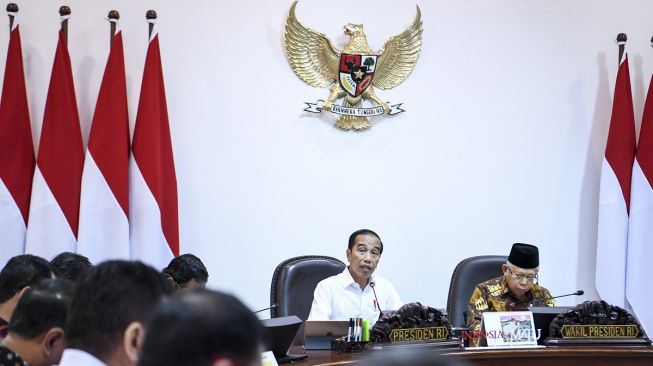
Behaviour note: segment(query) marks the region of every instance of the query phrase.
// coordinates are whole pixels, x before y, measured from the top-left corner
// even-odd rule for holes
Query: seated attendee
[[[181,291],[159,306],[150,322],[138,364],[140,366],[234,366],[261,365],[261,354],[263,343],[263,326],[255,315],[240,301],[231,295],[205,289],[197,289],[191,292]]]
[[[75,290],[65,329],[67,345],[59,365],[68,366],[92,365],[127,366],[136,364],[145,333],[145,326],[154,310],[164,296],[173,290],[157,270],[140,262],[119,261],[105,261],[96,266],[80,281]]]
[[[50,263],[57,277],[66,279],[76,283],[92,269],[93,265],[88,258],[82,255],[69,252],[62,252],[53,258]]]
[[[4,339],[0,348],[0,365],[5,366],[15,366],[20,358],[31,366],[49,366],[58,364],[65,346],[64,333],[63,329],[68,311],[68,307],[72,298],[73,284],[65,279],[46,279],[30,287],[19,300],[9,325],[8,335]]]
[[[27,254],[16,256],[11,258],[0,272],[0,340],[6,336],[7,332],[7,325],[20,298],[24,292],[29,286],[33,285],[41,280],[54,277],[51,267],[48,261],[40,257]]]
[[[368,319],[373,324],[378,320],[381,310],[396,310],[403,305],[397,292],[391,283],[382,277],[373,275],[377,267],[383,251],[383,244],[379,236],[371,230],[362,229],[350,234],[346,256],[349,263],[348,267],[340,274],[333,276],[319,282],[314,292],[314,297],[308,320],[345,320],[356,317]],[[378,297],[379,305],[376,301],[374,291]]]
[[[199,258],[192,254],[183,254],[173,259],[163,271],[164,274],[175,288],[184,289],[188,289],[198,287],[205,287],[207,281],[209,276],[207,269]]]
[[[515,243],[512,247],[507,263],[502,265],[503,276],[480,283],[475,288],[468,305],[467,325],[470,331],[480,331],[482,317],[482,313],[486,311],[524,311],[532,304],[534,300],[538,300],[546,306],[556,306],[549,291],[538,284],[539,260],[539,252],[537,247],[529,244]]]

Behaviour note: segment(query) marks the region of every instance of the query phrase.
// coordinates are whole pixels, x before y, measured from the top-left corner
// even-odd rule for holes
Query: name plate
[[[449,338],[449,332],[447,327],[441,326],[439,327],[416,328],[394,329],[392,330],[389,335],[390,342],[407,342],[420,341],[441,340],[445,340]]]
[[[490,312],[486,311],[481,315],[483,316],[481,329],[485,338],[481,338],[480,344],[490,347],[501,347],[506,346],[510,347],[537,346],[537,340],[539,336],[534,324],[533,315],[530,311],[502,312]]]
[[[638,327],[635,325],[562,325],[561,332],[562,338],[636,338],[639,331]]]

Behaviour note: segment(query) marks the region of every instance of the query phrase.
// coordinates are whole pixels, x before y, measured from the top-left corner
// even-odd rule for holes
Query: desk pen
[[[347,342],[350,342],[351,340],[353,324],[353,318],[350,318],[349,323],[347,339]]]

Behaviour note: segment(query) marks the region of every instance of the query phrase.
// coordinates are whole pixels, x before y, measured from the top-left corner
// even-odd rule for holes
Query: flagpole
[[[71,10],[69,6],[61,6],[59,10],[59,13],[62,18],[61,28],[63,32],[64,38],[67,42],[68,30],[68,16],[70,16],[71,12]]]
[[[619,62],[620,64],[625,50],[625,45],[627,41],[627,35],[624,33],[619,33],[617,36],[616,42],[617,42],[619,49]]]
[[[14,3],[9,3],[6,8],[9,18],[9,26],[10,24],[9,30],[11,34],[11,32],[13,28],[14,19],[15,17],[13,13],[18,13],[19,9],[18,5]]]
[[[146,13],[146,18],[148,21],[151,20],[155,20],[157,19],[157,15],[156,11],[152,10],[148,10]],[[154,22],[149,22],[149,28],[148,39],[151,38],[154,26]]]
[[[116,24],[117,20],[119,20],[120,16],[118,11],[116,10],[112,10],[108,13],[108,17],[110,21],[110,46],[111,45],[116,32],[117,27]]]

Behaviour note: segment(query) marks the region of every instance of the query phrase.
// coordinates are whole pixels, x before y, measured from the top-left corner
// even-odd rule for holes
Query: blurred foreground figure
[[[399,365],[422,366],[470,366],[466,361],[443,355],[428,348],[409,348],[390,350],[384,350],[365,359],[356,365],[363,366],[394,366]]]
[[[161,304],[155,313],[149,325],[138,366],[242,366],[261,365],[261,356],[263,341],[263,326],[255,315],[239,300],[231,295],[204,289],[198,289],[192,292],[180,291],[166,302]]]
[[[91,270],[77,285],[70,308],[65,330],[67,345],[61,360],[60,366],[130,366],[136,364],[146,330],[146,325],[159,302],[172,290],[158,271],[151,267],[140,262],[116,260],[103,262]]]

